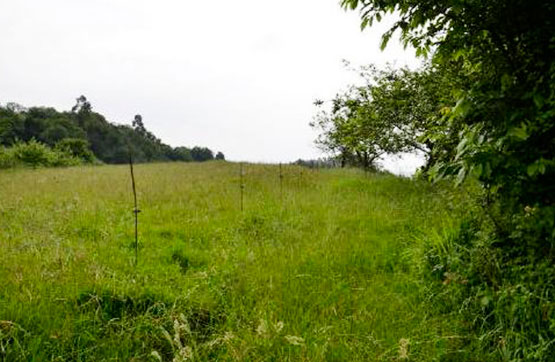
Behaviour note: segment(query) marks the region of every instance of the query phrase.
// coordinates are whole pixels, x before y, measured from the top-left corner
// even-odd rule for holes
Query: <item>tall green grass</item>
[[[283,167],[283,197],[280,195],[279,166],[245,165],[244,212],[240,210],[239,164],[214,162],[202,164],[150,164],[135,166],[139,204],[139,265],[134,267],[134,238],[132,194],[127,166],[111,166],[9,171],[0,173],[0,358],[9,361],[75,360],[82,361],[117,360],[311,360],[480,360],[468,350],[467,328],[456,313],[444,311],[430,299],[430,285],[421,278],[426,244],[433,243],[439,248],[456,225],[466,196],[443,187],[383,174],[366,175],[356,170],[309,170],[291,166]]]

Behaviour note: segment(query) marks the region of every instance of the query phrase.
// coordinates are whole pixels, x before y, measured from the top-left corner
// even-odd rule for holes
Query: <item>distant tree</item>
[[[225,160],[225,155],[221,152],[217,152],[216,156],[215,157],[216,160]]]
[[[378,118],[382,120],[394,133],[398,143],[398,150],[408,152],[421,151],[426,157],[427,161],[424,169],[426,170],[438,160],[453,156],[457,143],[457,135],[461,130],[460,122],[446,122],[444,115],[446,111],[456,104],[456,100],[453,96],[455,83],[451,73],[458,71],[449,67],[438,68],[428,65],[416,72],[405,68],[399,69],[388,69],[379,71],[372,67],[363,67],[361,73],[368,83],[368,90],[371,95],[370,100]]]
[[[146,134],[146,129],[143,122],[142,117],[142,116],[138,114],[134,116],[134,120],[132,122],[132,126],[135,130],[139,132],[139,133]]]
[[[13,102],[8,102],[6,105],[6,109],[11,112],[16,113],[22,113],[24,112],[28,110],[23,106],[17,103]]]
[[[214,159],[214,155],[212,151],[209,149],[205,147],[201,147],[195,146],[191,151],[191,155],[194,161],[198,162],[202,162],[212,160]]]
[[[305,167],[312,168],[333,168],[341,166],[336,158],[320,158],[318,159],[311,159],[307,160],[299,159],[292,163],[292,164]]]
[[[319,130],[320,135],[316,142],[320,148],[336,157],[340,158],[342,167],[349,164],[369,169],[377,168],[376,162],[383,154],[403,151],[406,147],[399,132],[391,126],[391,120],[379,116],[378,108],[372,103],[371,88],[363,86],[359,87],[351,86],[347,92],[337,95],[332,101],[331,110],[320,110],[311,126]]]
[[[176,160],[181,161],[188,162],[193,161],[193,158],[191,154],[191,150],[186,147],[177,147],[173,150],[176,155]]]
[[[4,108],[5,107],[0,107],[0,145],[4,145],[8,146],[14,143],[19,139],[21,139],[24,131],[24,116],[8,105]]]
[[[429,65],[417,71],[412,71],[405,68],[380,70],[371,65],[354,69],[361,77],[362,85],[350,87],[348,91],[335,97],[330,111],[320,110],[312,126],[322,131],[316,143],[323,149],[329,151],[340,159],[343,165],[348,164],[372,168],[376,159],[385,154],[420,151],[427,157],[426,170],[440,159],[445,159],[454,155],[461,126],[459,122],[446,122],[444,115],[445,111],[456,104],[453,94],[454,83],[450,75],[454,70],[447,68],[438,69]],[[322,109],[323,101],[313,103]]]
[[[80,95],[76,100],[76,104],[72,107],[72,112],[75,113],[86,112],[90,112],[92,111],[92,107],[90,103],[84,95]]]

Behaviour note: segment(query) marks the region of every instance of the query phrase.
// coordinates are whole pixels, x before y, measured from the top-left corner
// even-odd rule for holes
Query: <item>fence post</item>
[[[283,177],[282,164],[280,161],[279,166],[279,170],[280,188],[280,198],[282,202],[283,200]]]
[[[133,208],[135,227],[135,266],[137,266],[138,262],[138,213],[139,215],[140,211],[138,208],[136,189],[135,179],[134,175],[133,162],[131,154],[129,155],[130,175],[131,173],[132,188],[134,200],[134,210]]]
[[[243,162],[241,162],[240,165],[240,209],[242,213],[244,209],[244,187],[245,189],[244,181],[244,177],[243,172],[244,174],[243,167]]]

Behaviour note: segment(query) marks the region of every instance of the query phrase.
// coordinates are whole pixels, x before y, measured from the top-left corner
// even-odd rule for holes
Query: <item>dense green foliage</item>
[[[442,0],[438,1],[342,0],[343,7],[360,10],[363,29],[393,12],[398,17],[392,28],[383,35],[383,48],[397,30],[404,45],[414,47],[418,55],[429,58],[429,66],[415,73],[407,70],[370,71],[371,81],[336,97],[331,112],[320,113],[315,124],[323,130],[321,144],[335,153],[357,155],[362,151],[371,156],[418,149],[427,154],[427,163],[423,173],[436,181],[448,177],[460,184],[469,178],[478,180],[482,190],[477,196],[473,213],[464,219],[458,232],[443,243],[441,248],[431,247],[426,257],[435,264],[428,271],[449,287],[449,293],[440,295],[451,308],[459,308],[463,319],[471,320],[474,331],[479,337],[476,348],[489,354],[492,359],[521,360],[551,360],[555,353],[555,286],[553,278],[555,274],[555,23],[555,2],[543,0]],[[358,157],[355,164],[368,165]]]
[[[361,76],[363,85],[349,87],[348,91],[337,95],[332,101],[331,110],[321,109],[311,125],[321,132],[317,142],[322,149],[329,152],[341,161],[342,165],[360,166],[366,168],[376,168],[376,162],[381,156],[403,152],[420,152],[426,155],[427,161],[426,169],[436,161],[438,157],[445,158],[441,153],[453,153],[454,147],[452,140],[448,146],[447,142],[456,132],[443,127],[440,114],[454,101],[448,90],[454,86],[448,81],[446,72],[431,67],[417,72],[406,69],[396,69],[379,70],[371,65],[354,70]],[[441,128],[442,135],[441,140],[431,132],[438,132]],[[320,107],[324,106],[324,102],[316,100],[316,105]]]
[[[83,149],[84,143],[80,139],[78,143],[71,139],[60,141],[54,149],[33,140],[27,143],[17,143],[8,148],[0,146],[0,169],[20,166],[41,167],[73,166],[88,163],[94,162],[94,157],[88,148]]]
[[[206,161],[215,159],[213,152],[207,148],[196,147],[191,150],[185,147],[178,147],[174,148],[164,143],[153,134],[147,130],[140,115],[135,116],[131,125],[118,125],[110,123],[100,114],[93,111],[91,105],[83,95],[77,99],[76,104],[70,112],[59,112],[52,108],[34,107],[27,109],[9,102],[5,107],[0,106],[0,144],[8,147],[20,142],[29,142],[34,140],[52,148],[57,147],[69,150],[76,156],[86,161],[91,161],[93,156],[104,163],[127,163],[131,154],[135,162],[167,161]],[[221,154],[220,159],[226,158]],[[89,147],[92,154],[88,151]]]
[[[5,171],[0,173],[0,281],[0,361],[158,361],[186,360],[289,361],[462,360],[485,360],[466,347],[468,325],[459,321],[457,313],[441,314],[445,301],[429,306],[430,292],[441,294],[449,287],[440,283],[436,291],[420,279],[435,264],[422,257],[430,245],[441,249],[444,235],[456,234],[457,219],[468,206],[468,192],[385,174],[371,174],[349,169],[310,170],[296,166],[282,165],[282,192],[278,166],[244,164],[244,212],[240,212],[240,166],[229,162],[142,164],[135,168],[139,205],[139,266],[134,267],[134,230],[129,169],[124,165]]]

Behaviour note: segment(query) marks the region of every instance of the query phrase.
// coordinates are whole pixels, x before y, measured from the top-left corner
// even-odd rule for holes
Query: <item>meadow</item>
[[[133,199],[128,165],[9,170],[0,172],[0,359],[7,361],[100,361],[104,360],[143,361],[228,360],[242,361],[471,360],[465,348],[464,325],[455,311],[445,311],[430,298],[437,290],[422,277],[424,245],[444,240],[458,219],[466,194],[448,187],[386,174],[369,174],[353,169],[314,170],[284,165],[281,187],[278,165],[244,165],[244,208],[241,212],[239,164],[223,162],[194,163],[142,164],[134,166],[140,210],[138,264],[134,258]]]

